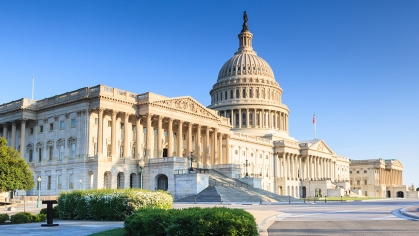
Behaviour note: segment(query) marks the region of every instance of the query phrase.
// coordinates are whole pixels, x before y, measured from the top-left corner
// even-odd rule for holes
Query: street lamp
[[[246,173],[245,178],[249,178],[248,171],[248,166],[250,166],[250,162],[249,164],[247,158],[244,164],[243,164],[245,167]]]
[[[80,186],[80,191],[82,187],[82,179],[80,178],[79,182]]]
[[[189,158],[190,160],[190,165],[189,172],[191,173],[195,173],[192,164],[193,166],[193,161],[195,160],[195,156],[193,156],[193,151],[191,151],[190,154]]]
[[[37,179],[38,183],[38,193],[37,206],[35,207],[39,208],[40,206],[40,192],[41,178],[39,175]]]
[[[143,170],[145,163],[143,159],[140,159],[139,163],[138,163],[140,171],[139,169],[140,179],[139,185],[140,183],[140,189],[144,188],[142,186],[142,178]]]

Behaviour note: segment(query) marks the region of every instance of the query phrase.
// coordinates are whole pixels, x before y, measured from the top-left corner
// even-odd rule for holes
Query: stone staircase
[[[300,202],[301,200],[293,197],[285,196],[281,196],[277,194],[250,186],[240,180],[229,178],[221,173],[217,171],[213,170],[209,170],[210,179],[208,187],[196,195],[196,202],[259,202],[261,201],[266,202],[287,202],[291,199],[291,202]],[[175,200],[177,202],[195,202],[195,194],[187,197]]]

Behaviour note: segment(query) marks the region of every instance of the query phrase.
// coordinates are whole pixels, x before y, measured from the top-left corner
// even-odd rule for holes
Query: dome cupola
[[[252,46],[252,41],[253,35],[248,28],[248,19],[245,11],[243,17],[244,21],[241,32],[238,36],[239,40],[239,48],[232,58],[225,62],[219,72],[217,81],[214,85],[210,92],[211,98],[211,105],[207,107],[219,111],[219,115],[229,118],[234,131],[253,134],[253,135],[266,137],[275,133],[276,136],[288,136],[288,117],[289,111],[286,105],[282,104],[281,98],[282,94],[282,90],[279,85],[275,80],[273,71],[267,62],[256,54]]]

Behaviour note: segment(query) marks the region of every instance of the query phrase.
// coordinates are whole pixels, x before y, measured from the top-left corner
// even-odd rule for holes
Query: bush
[[[31,213],[27,212],[21,212],[11,216],[10,219],[11,223],[16,224],[25,223],[38,222],[42,222],[46,220],[46,215],[44,214],[39,214],[35,215]]]
[[[57,205],[53,207],[53,218],[58,219],[59,217],[59,212],[58,205]],[[44,214],[47,215],[47,208],[42,208],[40,212],[40,214]]]
[[[26,223],[30,223],[32,219],[32,214],[28,212],[21,212],[14,215],[12,215],[10,219],[11,223],[15,224]]]
[[[4,223],[5,221],[9,220],[9,216],[6,212],[5,214],[0,214],[0,223]]]
[[[142,209],[131,215],[125,219],[124,225],[126,232],[130,235],[143,235],[158,236],[169,235],[171,236],[186,235],[247,235],[251,236],[258,235],[257,226],[254,217],[249,213],[242,209],[231,209],[223,207],[205,208],[198,208],[161,210],[163,209]]]
[[[66,219],[99,220],[124,220],[127,216],[132,214],[136,210],[144,208],[161,209],[170,209],[173,203],[173,199],[171,195],[163,191],[154,191],[135,189],[100,189],[96,190],[77,190],[70,192],[65,192],[61,193],[58,202],[59,219]]]

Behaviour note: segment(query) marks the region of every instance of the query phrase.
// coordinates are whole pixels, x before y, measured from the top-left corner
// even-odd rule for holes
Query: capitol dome
[[[289,137],[288,126],[288,120],[289,108],[281,102],[282,90],[279,85],[275,80],[273,71],[269,65],[265,60],[258,56],[252,47],[252,39],[253,35],[248,29],[246,12],[245,11],[243,27],[239,35],[239,46],[238,50],[222,67],[219,72],[217,81],[214,85],[210,92],[211,98],[211,104],[207,107],[218,111],[219,115],[229,118],[232,126],[232,131],[251,134],[257,136],[275,139]]]

